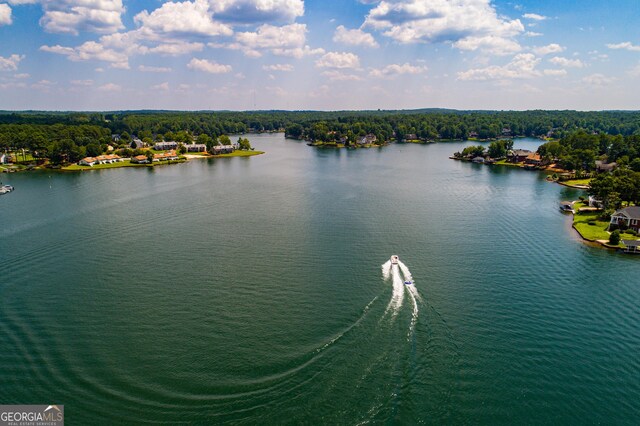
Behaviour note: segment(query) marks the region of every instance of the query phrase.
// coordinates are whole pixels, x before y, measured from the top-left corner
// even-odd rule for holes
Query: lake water
[[[584,245],[570,227],[571,218],[560,213],[557,204],[582,193],[545,181],[542,173],[456,162],[447,157],[470,143],[408,144],[365,150],[321,150],[275,135],[249,135],[253,145],[267,154],[249,158],[202,160],[151,169],[128,168],[67,174],[37,172],[1,176],[17,190],[0,198],[0,404],[64,404],[68,424],[163,423],[299,424],[424,423],[485,424],[637,424],[640,413],[640,260]],[[413,276],[414,285],[404,285],[396,267],[381,267],[395,253]],[[522,139],[515,147],[534,149],[540,141]]]

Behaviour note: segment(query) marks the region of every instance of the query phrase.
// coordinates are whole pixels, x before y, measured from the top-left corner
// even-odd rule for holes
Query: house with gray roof
[[[616,211],[611,217],[609,228],[610,230],[618,228],[628,229],[632,229],[639,233],[640,230],[640,206],[629,206]]]

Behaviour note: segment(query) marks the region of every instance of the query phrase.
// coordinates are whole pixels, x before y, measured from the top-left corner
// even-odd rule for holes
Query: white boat
[[[392,255],[390,259],[392,265],[397,265],[399,261],[399,257],[396,255]]]
[[[8,193],[14,190],[14,187],[10,185],[0,185],[0,194],[3,194]]]

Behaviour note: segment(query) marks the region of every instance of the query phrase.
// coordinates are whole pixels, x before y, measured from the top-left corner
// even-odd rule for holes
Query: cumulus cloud
[[[583,82],[593,86],[605,86],[615,81],[615,78],[609,77],[599,73],[597,73],[584,77],[582,80]]]
[[[567,75],[567,71],[564,69],[546,69],[543,71],[544,75],[551,76],[556,76],[558,77]]]
[[[534,13],[527,13],[523,15],[523,18],[531,20],[539,21],[543,21],[548,19],[548,17]]]
[[[187,66],[190,69],[201,71],[213,74],[219,74],[228,73],[232,71],[232,67],[230,65],[226,65],[220,64],[203,59],[193,58]]]
[[[289,56],[299,58],[308,55],[324,53],[324,49],[313,49],[305,45],[307,28],[305,24],[294,23],[289,25],[277,26],[266,24],[259,26],[255,32],[244,32],[236,33],[235,38],[235,42],[227,45],[223,45],[209,44],[213,47],[220,47],[241,50],[246,55],[252,57],[258,57],[262,56],[262,51],[267,50],[274,54],[284,56]]]
[[[172,71],[172,69],[168,67],[160,67],[150,66],[140,65],[137,70],[144,72],[163,73],[167,73]]]
[[[23,55],[13,54],[8,57],[4,57],[0,56],[0,71],[16,71],[20,62],[26,57]]]
[[[343,52],[328,52],[316,61],[316,66],[322,68],[335,68],[339,69],[352,68],[359,68],[359,57],[353,53]]]
[[[87,79],[83,80],[71,80],[70,83],[75,86],[84,86],[82,87],[92,86],[94,82],[94,81],[90,79]]]
[[[4,25],[8,25],[12,24],[12,11],[8,4],[0,4],[0,26]]]
[[[636,51],[636,52],[640,51],[640,47],[639,45],[635,45],[628,41],[616,44],[607,44],[607,47],[611,49],[618,50],[622,49],[625,50],[632,51]]]
[[[118,92],[122,90],[122,88],[120,85],[112,83],[108,83],[99,87],[98,88],[99,91],[108,92]]]
[[[374,69],[370,71],[370,75],[374,77],[394,77],[399,75],[408,74],[420,74],[426,72],[429,68],[425,66],[415,66],[408,63],[402,64],[392,64],[385,67],[381,69]]]
[[[523,79],[537,77],[541,75],[540,71],[535,70],[540,61],[534,54],[528,53],[522,53],[517,55],[507,64],[503,66],[491,66],[483,68],[473,69],[458,73],[458,80],[493,80],[516,79]]]
[[[273,71],[290,72],[294,69],[292,65],[290,64],[274,64],[270,65],[266,65],[262,67],[263,70],[268,71]]]
[[[238,23],[251,24],[272,22],[273,23],[289,23],[294,21],[298,17],[303,16],[304,12],[304,0],[209,0],[209,4],[217,19],[227,22]]]
[[[557,57],[557,56],[550,59],[549,60],[552,64],[557,65],[561,67],[568,68],[583,68],[585,65],[581,60],[577,59],[571,59],[563,57]]]
[[[154,38],[153,35],[161,36],[182,35],[188,35],[207,36],[211,37],[220,35],[229,36],[233,33],[232,29],[228,25],[216,22],[212,18],[208,3],[204,0],[197,0],[193,2],[187,1],[176,3],[171,1],[164,4],[150,13],[145,10],[141,12],[134,17],[134,21],[144,29],[145,35],[149,38]]]
[[[535,47],[531,50],[538,55],[542,56],[553,53],[558,53],[564,51],[565,49],[564,47],[558,44],[554,43],[553,43],[546,46]]]
[[[363,79],[359,76],[354,74],[347,74],[338,70],[328,70],[323,72],[322,71],[322,75],[328,78],[333,81],[359,81]]]
[[[158,84],[151,87],[151,89],[156,90],[167,91],[170,89],[169,84],[168,82],[164,82],[159,84]]]
[[[334,42],[357,46],[373,47],[374,48],[379,46],[372,35],[363,31],[360,29],[348,29],[341,25],[337,27],[333,37]]]
[[[121,17],[125,10],[121,0],[59,0],[17,1],[13,0],[12,4],[41,3],[45,13],[40,20],[40,24],[46,31],[56,33],[68,33],[77,35],[81,31],[87,31],[101,33],[111,33],[124,28]]]
[[[79,61],[97,60],[110,63],[110,66],[114,68],[129,69],[128,56],[126,52],[119,51],[106,47],[102,44],[90,40],[75,48],[57,45],[51,46],[41,46],[39,50],[66,56],[72,61],[78,62]]]
[[[480,49],[499,52],[501,47],[511,53],[520,49],[512,38],[524,32],[524,26],[518,19],[512,20],[499,16],[489,0],[433,0],[429,1],[419,0],[389,0],[378,3],[366,17],[364,25],[380,31],[385,35],[401,43],[409,43],[424,42],[428,43],[449,42],[458,48],[471,50]]]
[[[530,37],[539,37],[543,35],[542,33],[532,31],[528,31],[524,33],[525,36]]]

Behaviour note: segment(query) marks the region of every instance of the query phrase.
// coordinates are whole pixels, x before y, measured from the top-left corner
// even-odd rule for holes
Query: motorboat
[[[399,261],[399,257],[396,255],[392,255],[390,259],[392,265],[397,265]]]
[[[14,187],[10,185],[0,185],[0,194],[3,194],[11,192],[14,190]]]
[[[413,282],[409,280],[405,281],[404,282],[405,285],[409,285],[413,284]]]

